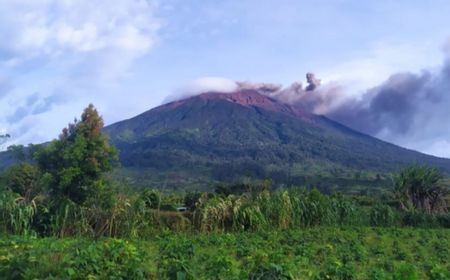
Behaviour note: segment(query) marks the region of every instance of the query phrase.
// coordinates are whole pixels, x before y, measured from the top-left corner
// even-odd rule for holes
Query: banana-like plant
[[[395,195],[402,209],[408,212],[422,211],[426,213],[439,213],[448,211],[445,199],[449,192],[448,188],[442,184],[443,175],[434,167],[413,165],[402,170],[394,176],[394,189]]]

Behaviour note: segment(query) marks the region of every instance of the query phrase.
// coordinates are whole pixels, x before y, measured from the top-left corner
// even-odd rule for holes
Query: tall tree
[[[102,118],[91,103],[83,112],[80,121],[76,120],[63,130],[58,140],[54,140],[49,146],[37,153],[37,161],[40,168],[50,178],[49,183],[49,188],[51,196],[69,199],[78,204],[82,204],[86,202],[87,198],[94,197],[103,189],[105,184],[102,179],[102,174],[112,169],[113,165],[117,160],[117,153],[115,148],[109,145],[106,137],[102,132],[104,124]]]

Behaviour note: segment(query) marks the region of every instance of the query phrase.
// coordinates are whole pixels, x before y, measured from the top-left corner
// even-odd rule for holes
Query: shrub
[[[141,198],[144,202],[146,206],[147,207],[151,209],[159,209],[161,205],[161,197],[160,193],[156,190],[152,189],[145,189],[141,194]]]
[[[432,227],[436,227],[438,224],[435,215],[419,212],[413,212],[411,213],[405,213],[402,221],[404,226],[421,227],[425,228]]]
[[[387,205],[379,203],[378,203],[371,207],[369,217],[371,226],[391,226],[395,225],[396,218],[395,213],[391,207]]]

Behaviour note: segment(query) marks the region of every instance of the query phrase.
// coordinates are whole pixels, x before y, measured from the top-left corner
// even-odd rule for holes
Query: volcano
[[[362,172],[366,178],[372,177],[379,179],[385,175],[411,163],[418,163],[436,166],[445,172],[450,173],[450,160],[427,155],[391,144],[353,130],[324,116],[312,114],[296,106],[288,105],[251,89],[231,93],[209,92],[163,105],[150,110],[130,119],[113,124],[104,128],[111,142],[119,148],[123,174],[134,184],[149,185],[167,185],[178,186],[185,184],[205,186],[213,182],[234,181],[247,177],[262,179],[270,178],[278,185],[301,185],[307,183],[309,178],[318,178],[323,182],[325,177],[360,179]]]

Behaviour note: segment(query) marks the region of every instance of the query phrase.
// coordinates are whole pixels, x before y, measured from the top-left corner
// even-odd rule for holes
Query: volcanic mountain
[[[362,174],[367,178],[373,175],[379,180],[387,173],[414,162],[423,163],[435,166],[450,174],[450,160],[430,156],[396,146],[355,131],[324,116],[316,115],[273,99],[254,90],[249,89],[228,93],[209,92],[163,105],[143,113],[133,118],[110,125],[104,129],[111,141],[120,151],[123,175],[131,180],[133,184],[207,185],[212,182],[240,180],[244,177],[259,178],[271,178],[276,184],[293,185],[307,184],[309,178],[318,178],[323,182],[325,177],[334,178],[352,178],[360,179]]]

